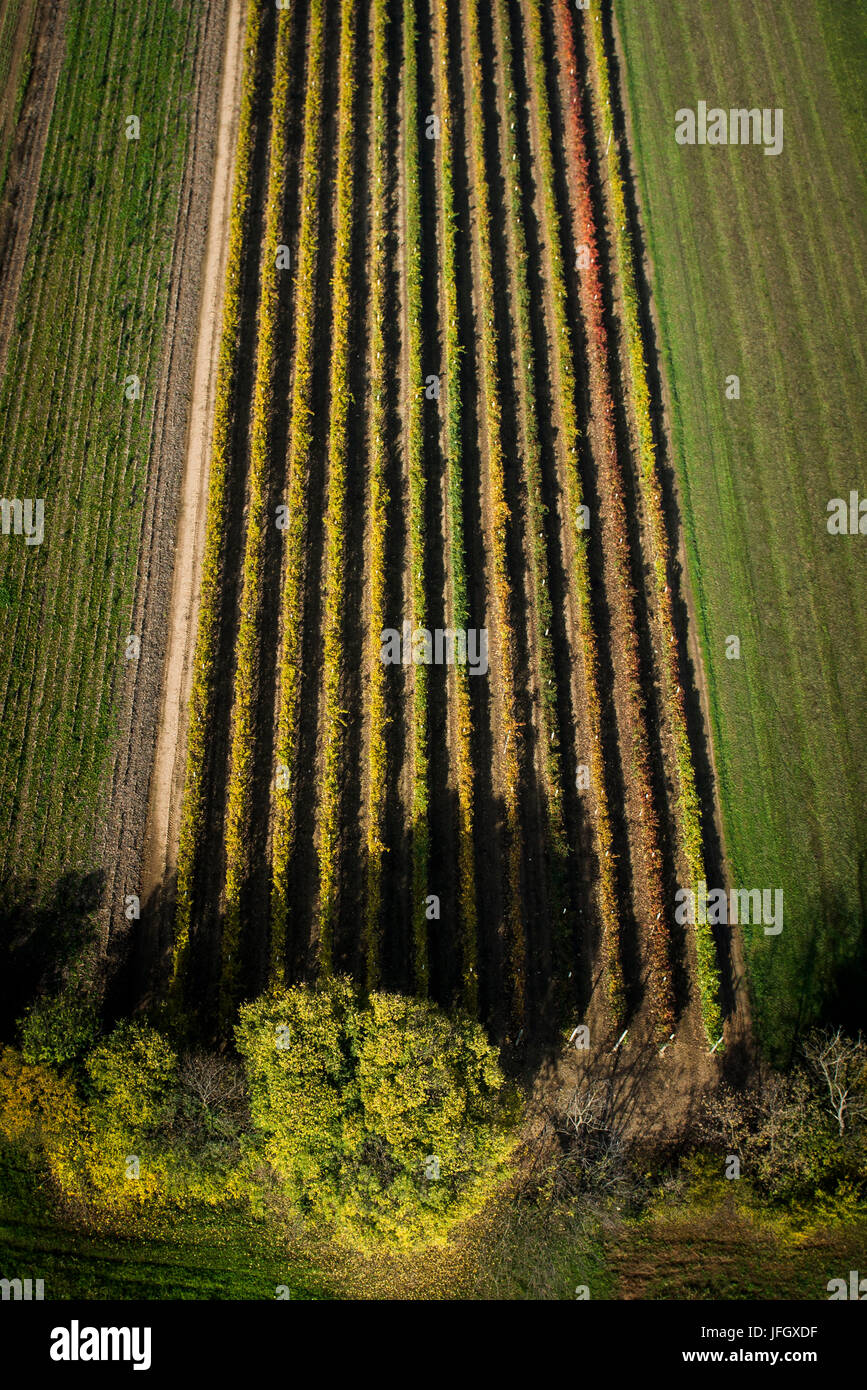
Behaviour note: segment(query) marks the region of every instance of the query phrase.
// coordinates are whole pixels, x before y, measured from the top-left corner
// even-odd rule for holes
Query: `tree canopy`
[[[253,1123],[264,1139],[266,1156],[298,1207],[312,1217],[326,1220],[337,1235],[360,1242],[388,1240],[406,1244],[437,1237],[480,1204],[501,1175],[513,1144],[514,1107],[494,1050],[476,1022],[447,1016],[430,1002],[376,992],[363,1005],[347,980],[332,980],[317,988],[298,986],[243,1006],[236,1032],[237,1045],[246,1065]]]

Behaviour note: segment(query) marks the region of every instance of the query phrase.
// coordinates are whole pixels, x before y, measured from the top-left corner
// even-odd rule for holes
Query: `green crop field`
[[[693,590],[708,681],[726,852],[736,886],[784,889],[784,926],[779,936],[743,929],[758,1033],[772,1053],[785,1056],[796,1028],[823,1013],[849,1023],[863,986],[867,838],[863,813],[867,792],[864,761],[867,539],[827,533],[828,501],[865,489],[864,302],[867,264],[860,218],[865,195],[863,114],[854,96],[867,49],[864,9],[856,3],[810,6],[717,4],[712,24],[688,0],[660,5],[617,3],[639,192],[647,236]],[[675,111],[710,106],[784,109],[784,144],[777,156],[753,146],[684,146],[675,142]],[[726,398],[726,378],[740,377],[740,399]],[[727,636],[740,637],[740,659],[727,657]]]
[[[0,610],[4,622],[0,659],[0,705],[4,710],[0,820],[0,876],[35,875],[39,892],[62,875],[93,868],[93,837],[104,822],[117,707],[128,673],[126,641],[130,628],[179,189],[185,158],[190,73],[199,36],[195,6],[143,6],[124,0],[111,8],[91,0],[71,7],[67,25],[65,62],[57,91],[12,340],[0,390],[0,490],[4,497],[43,502],[45,531],[41,543],[28,544],[25,535],[9,536],[0,557]],[[130,114],[141,121],[138,139],[126,138]],[[140,396],[133,395],[132,375],[140,379]]]
[[[11,151],[17,123],[20,116],[23,97],[30,72],[32,56],[29,48],[35,5],[31,0],[26,4],[21,0],[10,0],[0,11],[0,91],[2,95],[0,109],[0,197],[3,192],[7,178]]]

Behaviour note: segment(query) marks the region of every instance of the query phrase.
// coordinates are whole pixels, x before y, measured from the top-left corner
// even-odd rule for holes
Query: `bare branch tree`
[[[219,1130],[234,1131],[238,1128],[245,1128],[247,1119],[247,1100],[243,1069],[238,1062],[215,1053],[194,1051],[185,1054],[181,1059],[179,1077],[183,1091],[193,1100],[192,1117],[197,1117]]]
[[[840,1137],[844,1134],[847,1119],[867,1114],[867,1046],[860,1033],[854,1038],[847,1037],[839,1027],[834,1033],[830,1029],[816,1030],[804,1042],[803,1051],[809,1065],[816,1075],[823,1080],[827,1088],[829,1110],[838,1124]]]

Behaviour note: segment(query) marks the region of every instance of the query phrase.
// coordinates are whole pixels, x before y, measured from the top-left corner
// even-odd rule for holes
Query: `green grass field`
[[[0,761],[0,875],[34,876],[47,886],[61,874],[92,868],[92,840],[106,817],[108,773],[118,706],[130,669],[125,657],[131,617],[180,182],[184,166],[193,67],[199,31],[196,7],[86,1],[69,9],[64,67],[58,85],[18,305],[18,313],[0,391],[0,492],[4,498],[44,499],[43,543],[28,546],[23,535],[0,536],[0,707],[4,732]],[[134,374],[140,378],[140,399],[128,400],[123,383]],[[140,118],[139,139],[126,139],[129,115]]]
[[[147,1239],[136,1233],[129,1237],[88,1235],[62,1229],[53,1219],[41,1223],[17,1222],[9,1226],[0,1223],[0,1259],[4,1270],[22,1270],[21,1277],[44,1278],[47,1298],[210,1300],[274,1300],[281,1286],[290,1293],[281,1295],[299,1301],[328,1297],[306,1276],[299,1276],[276,1251],[251,1250],[242,1223],[227,1222],[224,1212],[211,1227],[168,1232],[160,1239]]]
[[[719,0],[711,21],[688,0],[659,5],[616,2],[638,182],[650,258],[693,589],[708,680],[727,854],[736,886],[784,889],[784,927],[779,937],[743,929],[758,1033],[771,1054],[784,1058],[796,1030],[823,1012],[852,1025],[865,983],[864,921],[867,892],[867,798],[865,667],[867,649],[867,536],[827,534],[827,503],[856,489],[867,495],[864,308],[867,271],[863,233],[865,128],[857,75],[867,57],[866,13],[856,0],[819,0],[800,6]],[[699,104],[784,109],[784,145],[776,157],[755,146],[681,146],[675,142],[675,110]],[[726,637],[740,636],[740,660],[726,658]],[[740,400],[725,398],[728,375],[740,377]]]
[[[828,1300],[828,1280],[843,1276],[863,1258],[865,1227],[837,1227],[816,1231],[802,1241],[794,1241],[758,1223],[752,1222],[723,1206],[706,1214],[686,1213],[675,1219],[659,1218],[627,1226],[606,1243],[605,1256],[620,1297],[653,1300]]]
[[[579,1284],[586,1284],[592,1299],[827,1299],[827,1281],[857,1266],[865,1235],[864,1224],[826,1226],[795,1237],[727,1201],[691,1205],[636,1221],[616,1221],[606,1232],[556,1211],[547,1214],[531,1204],[484,1225],[477,1238],[439,1256],[436,1251],[372,1261],[334,1247],[291,1241],[273,1223],[256,1220],[241,1210],[191,1208],[188,1212],[131,1219],[123,1233],[60,1215],[35,1172],[11,1151],[0,1147],[0,1275],[45,1280],[45,1299],[153,1299],[274,1300],[280,1287],[291,1300],[392,1298],[571,1301]]]
[[[188,1213],[174,1213],[160,1220],[147,1215],[123,1233],[74,1222],[58,1212],[37,1174],[12,1151],[0,1145],[0,1271],[7,1277],[44,1278],[46,1299],[219,1299],[272,1300],[279,1286],[289,1289],[291,1298],[308,1300],[328,1296],[326,1279],[297,1267],[262,1225],[240,1210],[194,1208]]]

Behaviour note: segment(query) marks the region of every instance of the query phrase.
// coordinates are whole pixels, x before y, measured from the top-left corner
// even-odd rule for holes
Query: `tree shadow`
[[[71,967],[96,940],[98,933],[97,916],[102,906],[106,882],[105,870],[69,871],[47,888],[41,887],[36,879],[10,875],[0,882],[0,1036],[11,1040],[17,1019],[37,994],[59,989]]]
[[[862,860],[858,876],[858,905],[853,912],[853,899],[837,887],[815,893],[793,921],[786,915],[780,937],[768,937],[754,952],[754,997],[761,1037],[775,1062],[790,1063],[805,1032],[819,1023],[854,1034],[867,1027],[867,868]]]

